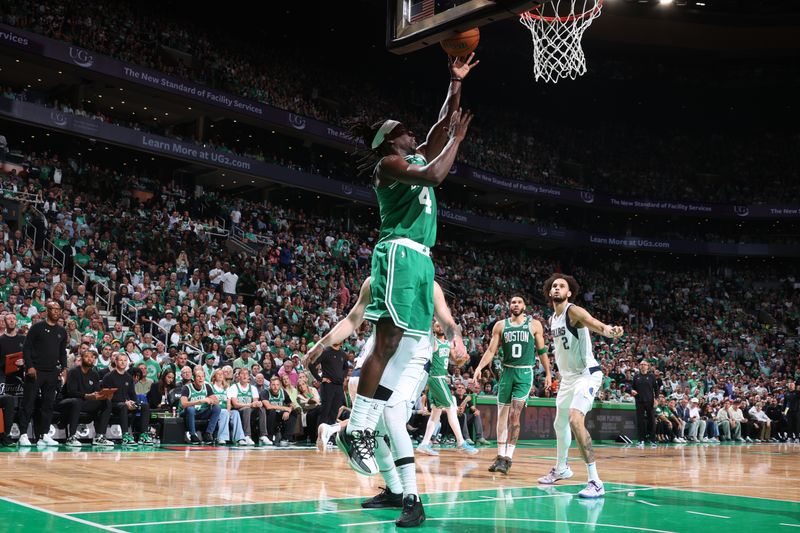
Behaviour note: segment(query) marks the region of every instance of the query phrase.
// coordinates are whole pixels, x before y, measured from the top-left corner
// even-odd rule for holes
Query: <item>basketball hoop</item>
[[[530,30],[534,48],[533,54],[535,79],[556,83],[563,78],[575,79],[586,72],[586,60],[581,44],[583,33],[600,14],[604,0],[547,0],[532,10],[521,14],[520,22]]]

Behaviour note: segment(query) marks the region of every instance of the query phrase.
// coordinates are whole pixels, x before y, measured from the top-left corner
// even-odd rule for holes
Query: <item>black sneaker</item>
[[[413,494],[410,494],[403,499],[403,507],[400,517],[395,521],[396,527],[419,527],[425,520],[425,515],[422,503],[418,496]]]
[[[510,459],[503,457],[499,458],[500,464],[496,467],[496,471],[505,474],[507,474],[510,469],[512,462]]]
[[[370,430],[355,430],[349,433],[344,429],[337,432],[336,443],[339,448],[348,458],[351,468],[363,475],[369,476],[377,474],[379,471],[374,455],[376,444],[376,439],[374,433]]]
[[[201,442],[201,440],[196,433],[192,433],[190,437],[190,443],[193,444],[200,444]]]
[[[361,503],[362,508],[403,508],[403,497],[402,493],[398,494],[392,493],[388,487],[384,487],[378,495],[366,500]]]
[[[0,438],[0,447],[13,447],[15,444],[13,440],[7,435],[3,434]]]
[[[498,455],[495,459],[494,463],[488,468],[488,471],[493,472],[495,472],[500,465],[502,464],[502,460],[501,456]]]
[[[208,432],[203,432],[202,435],[202,442],[205,444],[213,444],[214,440],[213,436]]]

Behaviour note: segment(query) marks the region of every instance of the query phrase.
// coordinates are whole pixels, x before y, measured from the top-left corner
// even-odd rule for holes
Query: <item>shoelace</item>
[[[352,432],[353,444],[353,449],[358,453],[360,457],[369,457],[374,456],[374,453],[376,445],[376,434],[374,434],[368,430],[362,431],[357,430]]]

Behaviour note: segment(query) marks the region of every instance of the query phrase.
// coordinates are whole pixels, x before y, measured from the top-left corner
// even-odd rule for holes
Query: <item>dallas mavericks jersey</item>
[[[526,315],[523,323],[519,325],[512,324],[509,318],[504,321],[504,327],[501,339],[502,357],[502,362],[503,366],[517,367],[531,367],[536,364],[536,354],[535,337],[530,331],[530,317]]]
[[[408,185],[397,181],[386,187],[375,187],[378,202],[381,222],[379,242],[400,238],[407,238],[430,248],[435,246],[437,226],[437,205],[433,187],[429,187],[418,185]],[[428,163],[420,153],[404,157],[409,164],[423,166]]]
[[[561,315],[552,315],[550,319],[550,327],[554,345],[555,361],[560,373],[570,373],[577,374],[582,373],[585,369],[599,365],[593,354],[589,328],[585,327],[576,328],[570,321],[568,311],[573,304],[568,304],[564,311]]]

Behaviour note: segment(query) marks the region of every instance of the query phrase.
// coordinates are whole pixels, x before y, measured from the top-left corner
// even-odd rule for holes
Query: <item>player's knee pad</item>
[[[569,414],[567,410],[558,409],[556,415],[554,422],[554,427],[557,432],[564,431],[569,428],[570,423],[569,418]]]

